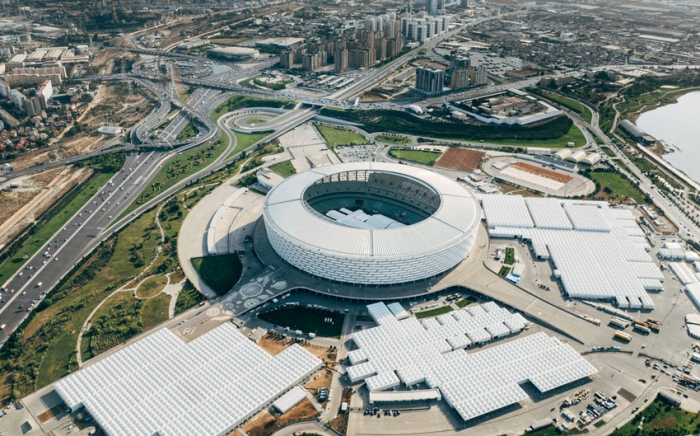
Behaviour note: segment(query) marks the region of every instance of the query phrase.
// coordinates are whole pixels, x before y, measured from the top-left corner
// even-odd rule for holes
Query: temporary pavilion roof
[[[72,411],[84,406],[109,436],[172,436],[185,434],[193,436],[213,436],[226,434],[322,366],[321,360],[296,344],[273,357],[248,339],[232,323],[226,323],[185,344],[168,329],[164,328],[68,376],[56,384],[56,391]]]
[[[562,200],[550,198],[530,198],[517,200],[518,196],[480,195],[491,237],[520,237],[531,242],[534,255],[542,259],[551,259],[569,296],[575,298],[612,300],[621,307],[654,309],[654,304],[647,293],[647,289],[659,289],[664,277],[647,252],[648,244],[644,234],[630,210],[612,208],[608,203],[600,201]],[[532,220],[533,226],[524,226],[526,213]],[[494,220],[498,225],[493,228]]]
[[[507,323],[521,323],[525,321],[519,314],[513,315],[493,302],[450,313],[433,322],[422,325],[414,318],[398,321],[382,302],[367,306],[370,313],[379,326],[353,334],[353,340],[367,358],[366,362],[348,368],[347,372],[353,382],[360,380],[357,376],[367,374],[370,367],[377,372],[366,380],[370,395],[399,385],[400,381],[414,383],[423,378],[430,388],[439,389],[442,395],[464,420],[469,420],[529,398],[519,385],[528,381],[544,393],[597,373],[597,370],[568,345],[542,332],[470,354],[460,347],[452,349],[441,344],[468,328],[485,330],[490,326],[498,325],[497,319],[502,319],[501,326],[508,331]]]

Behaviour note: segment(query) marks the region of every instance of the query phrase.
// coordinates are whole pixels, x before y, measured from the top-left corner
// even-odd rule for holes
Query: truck
[[[622,329],[624,329],[628,327],[629,323],[617,317],[614,317],[610,319],[609,323]]]
[[[628,342],[632,340],[632,336],[622,331],[616,331],[614,335],[614,337],[615,337],[624,341]]]
[[[650,329],[647,325],[637,324],[635,322],[634,329],[645,333],[648,334],[652,331]]]

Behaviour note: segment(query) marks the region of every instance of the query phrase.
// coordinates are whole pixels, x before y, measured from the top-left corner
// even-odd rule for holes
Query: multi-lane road
[[[7,290],[0,295],[4,301],[0,307],[0,325],[6,325],[0,332],[0,343],[4,343],[8,336],[27,317],[29,306],[41,300],[42,296],[53,288],[65,274],[109,234],[102,231],[137,198],[143,188],[157,172],[165,156],[159,152],[152,152],[141,154],[133,152],[128,154],[123,168],[66,223],[40,250],[23,265],[21,270],[6,283]]]

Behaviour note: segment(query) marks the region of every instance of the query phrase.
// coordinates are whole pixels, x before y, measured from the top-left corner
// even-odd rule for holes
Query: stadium
[[[458,183],[432,171],[397,164],[379,163],[348,163],[320,167],[292,176],[274,187],[267,195],[263,207],[264,222],[270,244],[276,253],[291,265],[314,276],[339,282],[362,285],[385,285],[409,283],[436,276],[454,267],[467,257],[473,247],[481,217],[479,204],[471,192]]]

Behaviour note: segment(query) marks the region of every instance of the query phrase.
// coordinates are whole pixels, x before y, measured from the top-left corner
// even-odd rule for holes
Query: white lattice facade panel
[[[475,241],[481,215],[478,203],[470,191],[454,181],[433,172],[395,164],[369,163],[352,163],[316,168],[289,178],[272,189],[266,197],[263,212],[268,238],[273,248],[286,262],[310,274],[340,282],[381,285],[412,282],[441,274],[459,264],[469,253]],[[334,183],[370,186],[362,195],[388,195],[393,203],[403,203],[408,208],[419,208],[426,214],[421,220],[403,226],[377,229],[366,223],[359,227],[344,224],[318,212],[308,202],[317,196],[350,195],[339,189],[331,189]]]

